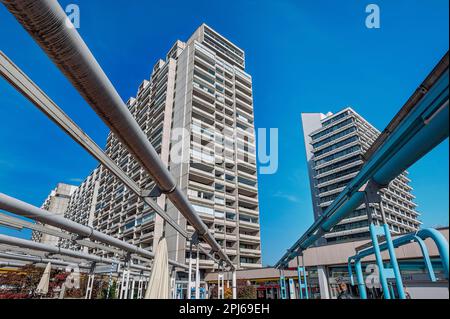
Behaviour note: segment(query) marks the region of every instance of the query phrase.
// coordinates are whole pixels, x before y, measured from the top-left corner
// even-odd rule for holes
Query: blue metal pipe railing
[[[414,94],[375,143],[376,147],[371,153],[365,164],[359,173],[347,186],[327,209],[277,263],[276,268],[286,264],[291,260],[301,251],[307,248],[320,238],[324,234],[330,230],[364,201],[364,197],[359,190],[366,183],[371,180],[382,187],[386,186],[401,173],[448,137],[449,133],[449,108],[448,103],[449,73],[448,69],[449,57],[448,52],[436,67],[419,87]]]
[[[434,229],[424,229],[414,233],[405,235],[392,241],[392,249],[408,244],[412,241],[416,241],[421,249],[425,264],[430,280],[434,282],[436,279],[428,251],[424,240],[428,238],[432,239],[435,243],[441,256],[441,260],[446,277],[448,280],[449,260],[449,247],[446,238],[438,231]],[[364,258],[373,254],[378,255],[377,259],[377,264],[380,271],[380,278],[383,290],[386,295],[386,290],[390,295],[388,283],[381,278],[384,267],[382,261],[380,267],[381,256],[381,252],[390,248],[387,242],[380,245],[377,244],[377,238],[373,246],[360,252],[354,256],[348,258],[348,268],[351,284],[354,285],[354,281],[352,267],[352,261],[354,261],[357,278],[357,283],[359,288],[360,296],[363,300],[367,297],[361,265],[361,260]],[[401,277],[400,273],[394,277]],[[396,282],[397,286],[402,283]],[[403,290],[398,289],[399,293]],[[376,234],[375,229],[373,234]]]

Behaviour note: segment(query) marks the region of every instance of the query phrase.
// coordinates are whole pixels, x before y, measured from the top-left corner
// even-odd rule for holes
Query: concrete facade
[[[76,186],[62,183],[59,183],[54,190],[52,190],[40,208],[47,210],[53,214],[63,216],[67,210],[72,194],[76,191],[77,187]],[[59,237],[57,237],[35,231],[32,231],[32,240],[38,242],[55,246],[59,245]],[[52,226],[48,226],[48,228],[57,229]]]

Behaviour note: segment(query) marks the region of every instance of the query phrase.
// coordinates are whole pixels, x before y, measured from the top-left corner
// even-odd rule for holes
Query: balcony
[[[239,194],[239,201],[240,201],[254,205],[258,205],[258,200],[255,196],[255,198],[246,196],[241,194]]]
[[[211,114],[215,112],[215,109],[214,104],[215,100],[210,96],[205,94],[205,91],[201,89],[196,86],[194,86],[194,87],[199,90],[194,90],[193,93],[193,103],[195,103],[195,107],[196,106]]]
[[[214,186],[212,185],[203,184],[191,179],[189,179],[188,186],[189,184],[189,188],[196,189],[197,189],[214,192],[215,190]]]
[[[259,243],[260,241],[260,236],[256,235],[239,234],[239,239],[242,243],[242,241],[246,241],[255,243]]]
[[[337,153],[353,146],[356,146],[360,144],[359,140],[357,140],[352,142],[351,142],[340,147],[336,148],[318,156],[314,156],[314,160],[317,161]]]
[[[252,96],[252,90],[250,86],[250,88],[246,86],[240,82],[239,81],[235,81],[236,90],[237,89],[239,90],[241,94],[245,95],[249,98],[253,97]]]
[[[192,110],[193,114],[193,117],[201,121],[209,124],[212,125],[215,123],[215,119],[214,115],[209,114],[211,113],[206,112],[198,107],[194,105],[193,106]]]
[[[231,226],[236,227],[237,223],[236,221],[233,221],[225,219],[225,225],[227,226]]]
[[[244,248],[240,248],[239,250],[241,255],[252,256],[258,256],[258,258],[261,254],[261,251],[258,249],[252,249]]]
[[[336,158],[327,162],[320,164],[315,166],[314,169],[317,170],[321,169],[330,165],[344,160],[355,156],[357,155],[361,155],[363,154],[362,150],[357,150],[353,152],[352,152]]]
[[[236,256],[237,254],[237,250],[235,249],[230,248],[226,248],[225,251],[227,255],[232,256]]]
[[[361,160],[357,160],[355,161],[340,167],[338,167],[329,171],[316,175],[315,178],[318,179],[334,174],[356,166],[362,165],[364,162]]]
[[[354,172],[337,178],[332,179],[317,185],[317,188],[321,188],[341,181],[345,181],[345,180],[354,178],[360,172]]]
[[[191,166],[189,169],[189,173],[193,176],[195,180],[205,184],[209,184],[214,182],[214,178],[215,178],[214,174],[212,172],[208,172],[200,169],[195,168]]]
[[[240,213],[244,213],[249,214],[255,216],[259,216],[259,211],[255,209],[251,209],[239,206],[238,209],[238,210]]]
[[[199,259],[199,266],[201,267],[208,268],[212,268],[214,265],[214,261],[210,259]]]
[[[196,163],[200,163],[212,165],[214,164],[217,156],[215,157],[211,155],[206,152],[200,151],[195,149],[191,149],[191,160]]]
[[[339,133],[348,129],[354,126],[356,124],[352,123],[348,123],[350,124],[344,126],[318,138],[314,139],[313,138],[313,143],[317,143],[328,138],[329,137]],[[314,132],[312,135],[313,135],[319,132]]]
[[[341,186],[343,187],[336,188],[332,190],[320,193],[318,196],[320,198],[321,198],[335,194],[339,194],[340,193],[344,190],[346,186]]]
[[[225,239],[225,234],[222,232],[217,232],[217,230],[214,234],[214,238],[216,239],[223,240]]]
[[[247,263],[241,262],[240,265],[241,268],[250,269],[255,269],[262,268],[262,264],[258,263]]]
[[[352,132],[344,135],[344,136],[337,138],[327,143],[314,148],[313,146],[313,152],[316,152],[326,148],[332,145],[347,139],[354,136],[358,136],[358,130],[357,132],[356,130]]]
[[[154,234],[154,232],[150,232],[148,233],[142,234],[138,239],[142,241],[149,240],[147,239],[153,238]]]
[[[242,221],[239,222],[239,227],[242,229],[259,230],[260,226],[258,223],[254,223],[240,220]]]

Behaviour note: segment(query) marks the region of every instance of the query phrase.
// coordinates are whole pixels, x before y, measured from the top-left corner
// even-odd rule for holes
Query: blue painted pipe
[[[424,241],[419,237],[415,235],[414,238],[414,239],[419,245],[421,249],[422,253],[429,276],[429,277],[432,282],[436,282],[437,279],[436,278],[433,268],[430,258],[428,250],[426,245]]]
[[[448,103],[435,117],[432,121],[410,139],[410,141],[391,157],[387,163],[374,174],[373,180],[380,185],[386,185],[390,183],[392,179],[404,171],[422,157],[432,150],[437,145],[446,139],[449,135],[449,108]],[[434,134],[430,134],[431,131]]]
[[[298,277],[299,289],[299,295],[300,299],[303,299],[303,292],[302,283],[301,272],[301,268],[299,265],[297,269],[298,273]]]
[[[352,265],[352,261],[354,257],[349,257],[348,260],[348,265],[347,263],[349,278],[352,286],[354,286],[355,285],[353,275]]]
[[[449,136],[448,106],[449,86],[449,73],[448,69],[442,73],[438,73],[434,70],[429,76],[439,77],[436,81],[432,80],[432,86],[422,99],[415,104],[407,115],[370,158],[358,174],[337,197],[324,213],[293,246],[291,250],[295,250],[299,247],[306,249],[322,236],[322,231],[328,231],[341,220],[353,211],[349,208],[357,207],[363,203],[363,196],[358,194],[360,189],[366,182],[372,180],[382,186],[388,185],[392,180]],[[277,264],[277,268],[282,261],[290,258],[289,254],[285,254]],[[448,53],[446,62],[443,58],[443,63],[448,63]]]
[[[303,276],[305,288],[305,293],[306,299],[309,299],[308,284],[307,282],[306,267],[303,267]]]
[[[358,287],[361,299],[367,299],[367,294],[364,280],[361,263],[361,261],[360,259],[355,261],[355,269],[357,277]]]
[[[392,242],[393,247],[396,248],[408,244],[412,241],[416,241],[420,246],[426,267],[431,281],[435,282],[436,278],[434,272],[427,248],[423,240],[429,238],[435,242],[438,248],[441,258],[441,260],[446,277],[448,280],[449,258],[449,247],[446,239],[439,231],[429,228],[431,229],[423,229],[415,234],[409,234],[395,239]],[[349,258],[349,270],[350,278],[353,285],[353,279],[351,271],[351,261],[355,259],[355,263],[368,256],[375,254],[374,246],[362,251],[356,255]],[[381,252],[388,249],[388,245],[384,243],[378,247]]]
[[[341,206],[339,210],[337,211],[329,218],[322,224],[321,228],[326,232],[330,231],[334,226],[338,223],[347,215],[353,211],[363,203],[364,199],[364,193],[360,192],[356,192],[353,196],[349,198],[347,202]]]

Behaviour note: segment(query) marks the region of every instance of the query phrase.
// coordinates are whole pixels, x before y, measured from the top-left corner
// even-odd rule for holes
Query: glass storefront
[[[418,283],[427,284],[431,284],[425,264],[423,260],[417,259],[418,260],[400,261],[399,263],[400,271],[402,275],[402,280],[407,290],[408,285],[417,285]],[[336,299],[339,295],[338,282],[343,282],[347,285],[347,289],[355,298],[359,298],[359,291],[357,285],[353,286],[351,284],[347,266],[327,267],[330,298]],[[439,259],[432,259],[432,264],[434,272],[438,280],[446,280],[444,271],[441,263]],[[368,299],[379,299],[383,298],[383,293],[381,288],[366,288]],[[362,268],[365,280],[367,279],[367,275],[372,272],[375,262],[368,263],[363,263]],[[397,289],[395,279],[389,279],[388,284],[390,292],[394,294],[395,298],[398,298]],[[385,263],[384,267],[391,267],[389,263]],[[356,274],[354,271],[353,275],[356,281]],[[371,269],[366,268],[370,265]]]

